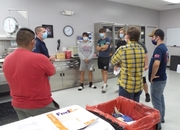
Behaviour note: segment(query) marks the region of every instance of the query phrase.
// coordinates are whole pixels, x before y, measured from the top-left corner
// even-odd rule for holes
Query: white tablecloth
[[[48,113],[49,114],[60,112],[63,112],[68,109],[68,110],[72,108],[79,108],[86,111],[88,116],[89,112],[79,106],[75,105],[74,105],[72,106],[71,106],[54,111],[37,116],[28,118],[23,120],[8,124],[0,127],[0,130],[61,130],[59,129],[47,118],[46,119]],[[115,130],[110,124],[94,115],[93,116],[97,117],[97,120],[93,123],[86,127],[85,130]],[[84,115],[85,117],[87,116],[85,115]]]

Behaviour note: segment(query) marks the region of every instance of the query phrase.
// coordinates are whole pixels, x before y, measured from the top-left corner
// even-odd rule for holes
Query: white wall
[[[0,22],[3,23],[3,19],[8,16],[7,8],[28,9],[29,13],[30,28],[34,30],[35,27],[42,24],[49,24],[53,25],[54,29],[54,38],[45,40],[46,43],[49,50],[50,54],[55,54],[57,39],[61,39],[61,46],[68,46],[76,44],[76,36],[81,35],[85,31],[94,31],[94,22],[109,21],[111,22],[122,23],[140,25],[140,24],[147,25],[155,25],[159,26],[159,21],[160,13],[161,12],[157,11],[138,7],[111,2],[103,0],[35,0],[4,0],[1,4],[0,13],[1,11],[0,18]],[[62,30],[65,25],[70,25],[74,28],[75,34],[69,38],[64,35]],[[74,15],[70,17],[61,15],[61,10],[70,10],[75,11]],[[2,26],[0,26],[0,35],[5,33]],[[151,51],[153,50],[148,50]]]
[[[167,28],[175,28],[173,27],[178,28],[180,28],[180,14],[179,16],[180,12],[180,9],[172,9],[174,10],[170,10],[162,11],[160,13],[160,28],[164,30],[165,34],[167,33],[166,30],[167,32]],[[172,47],[168,46],[168,48],[170,55],[180,55],[180,48],[178,47]],[[174,33],[176,33],[175,31]],[[180,34],[179,35],[180,37]]]

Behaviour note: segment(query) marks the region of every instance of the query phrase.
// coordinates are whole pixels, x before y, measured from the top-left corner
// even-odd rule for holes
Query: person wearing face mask
[[[126,33],[124,28],[122,28],[118,30],[118,36],[120,39],[121,40],[117,43],[116,47],[116,51],[120,46],[126,45],[125,37]]]
[[[106,30],[105,28],[101,28],[99,31],[99,34],[100,38],[97,45],[96,49],[99,53],[98,58],[98,68],[101,69],[101,72],[104,85],[103,85],[102,89],[102,93],[106,93],[106,89],[108,85],[107,86],[108,73],[109,65],[110,49],[110,37],[109,39],[106,35]]]
[[[92,74],[93,63],[92,59],[94,54],[94,44],[90,41],[89,40],[89,34],[86,32],[85,32],[82,34],[83,40],[82,42],[78,44],[78,53],[80,60],[80,82],[81,84],[79,88],[78,86],[78,90],[81,91],[83,88],[84,90],[84,78],[85,70],[88,69],[89,86],[91,88],[97,89],[95,88],[97,87],[93,85],[92,78],[93,75]]]
[[[143,48],[145,52],[145,64],[143,78],[143,87],[145,94],[145,100],[146,102],[150,102],[150,96],[148,90],[148,86],[146,80],[146,73],[148,69],[148,52],[146,47],[144,43],[138,42],[138,44],[140,44]],[[124,29],[125,28],[120,28],[122,29],[118,30],[118,35],[120,39],[120,40],[117,44],[116,50],[121,46],[127,45],[126,44],[127,39],[126,37],[126,33]],[[117,70],[118,66],[115,66],[114,69]]]
[[[165,44],[164,43],[164,34],[163,30],[159,29],[156,29],[148,36],[152,37],[152,45],[153,43],[156,47],[154,51],[150,62],[149,69],[149,80],[151,84],[151,95],[153,107],[160,111],[161,118],[161,122],[159,122],[158,126],[158,130],[161,130],[161,123],[164,123],[165,121],[164,116],[165,118],[165,107],[164,94],[163,94],[166,84],[167,80],[166,69],[167,63],[169,59],[169,55],[168,50]]]
[[[19,120],[34,116],[55,110],[59,109],[59,105],[55,102],[51,96],[51,90],[48,78],[48,76],[51,76],[55,74],[55,68],[48,58],[43,55],[37,53],[33,53],[32,50],[34,48],[36,40],[35,39],[35,33],[31,30],[27,28],[22,28],[17,32],[16,37],[16,41],[18,46],[16,50],[6,57],[3,64],[3,71],[6,79],[9,85],[12,99],[12,105],[18,116]]]
[[[143,88],[143,74],[145,62],[145,52],[143,47],[138,43],[140,35],[140,30],[136,27],[130,27],[127,32],[126,38],[127,40],[127,44],[123,46],[119,47],[112,57],[111,59],[111,63],[115,66],[120,65],[121,69],[118,79],[119,85],[119,96],[122,96],[128,98],[137,102],[139,102],[140,96],[142,92]]]
[[[48,36],[47,32],[45,28],[41,26],[39,26],[35,28],[36,38],[36,44],[34,50],[33,48],[33,52],[40,53],[44,55],[48,58],[49,58],[51,62],[54,62],[55,61],[55,57],[54,56],[50,56],[48,50],[44,41],[47,37]]]

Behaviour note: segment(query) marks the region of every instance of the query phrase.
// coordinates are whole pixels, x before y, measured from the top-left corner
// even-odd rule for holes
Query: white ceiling
[[[151,9],[158,10],[166,10],[180,8],[180,4],[173,5],[172,3],[167,2],[160,0],[106,0],[109,1],[116,2],[125,4],[137,6]]]

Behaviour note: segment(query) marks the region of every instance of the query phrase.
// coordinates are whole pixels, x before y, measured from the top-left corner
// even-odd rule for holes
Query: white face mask
[[[124,38],[124,34],[119,34],[119,36],[121,39]]]
[[[86,41],[88,40],[88,37],[83,37],[83,40]]]

